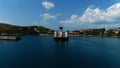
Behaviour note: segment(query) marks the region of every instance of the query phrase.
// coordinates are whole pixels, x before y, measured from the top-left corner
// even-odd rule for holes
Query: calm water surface
[[[23,36],[21,41],[0,41],[0,68],[120,68],[120,38],[112,38],[94,37],[70,37],[69,41],[55,41],[52,36]]]

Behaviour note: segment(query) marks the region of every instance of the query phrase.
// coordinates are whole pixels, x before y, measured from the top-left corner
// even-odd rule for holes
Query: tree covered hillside
[[[53,30],[50,29],[42,26],[19,26],[8,24],[0,23],[0,34],[14,34],[27,35],[32,35],[36,34],[34,35],[39,34],[49,34],[53,33]]]

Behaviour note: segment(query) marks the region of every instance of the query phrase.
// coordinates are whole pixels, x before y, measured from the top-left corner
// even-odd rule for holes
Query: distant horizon
[[[65,30],[77,30],[82,29],[103,28],[120,28],[120,0],[96,0],[75,0],[77,1],[71,0],[68,1],[64,0],[35,0],[37,1],[31,0],[11,0],[13,1],[7,0],[0,0],[0,21],[1,23],[6,22],[4,23],[9,24],[21,26],[32,26],[34,25],[39,26],[43,26],[52,29],[58,29],[59,26],[63,26]]]

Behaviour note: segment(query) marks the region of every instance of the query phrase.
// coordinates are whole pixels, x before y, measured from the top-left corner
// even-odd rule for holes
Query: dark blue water
[[[55,41],[52,36],[23,36],[21,41],[0,41],[0,68],[120,68],[120,38],[111,38],[93,37],[70,37],[69,41]]]

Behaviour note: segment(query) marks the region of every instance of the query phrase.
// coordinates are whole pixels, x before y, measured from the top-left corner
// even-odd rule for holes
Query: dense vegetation
[[[0,23],[0,34],[14,34],[27,35],[31,35],[44,34],[49,34],[53,33],[53,30],[50,29],[42,26],[20,26],[12,25],[8,24]]]

